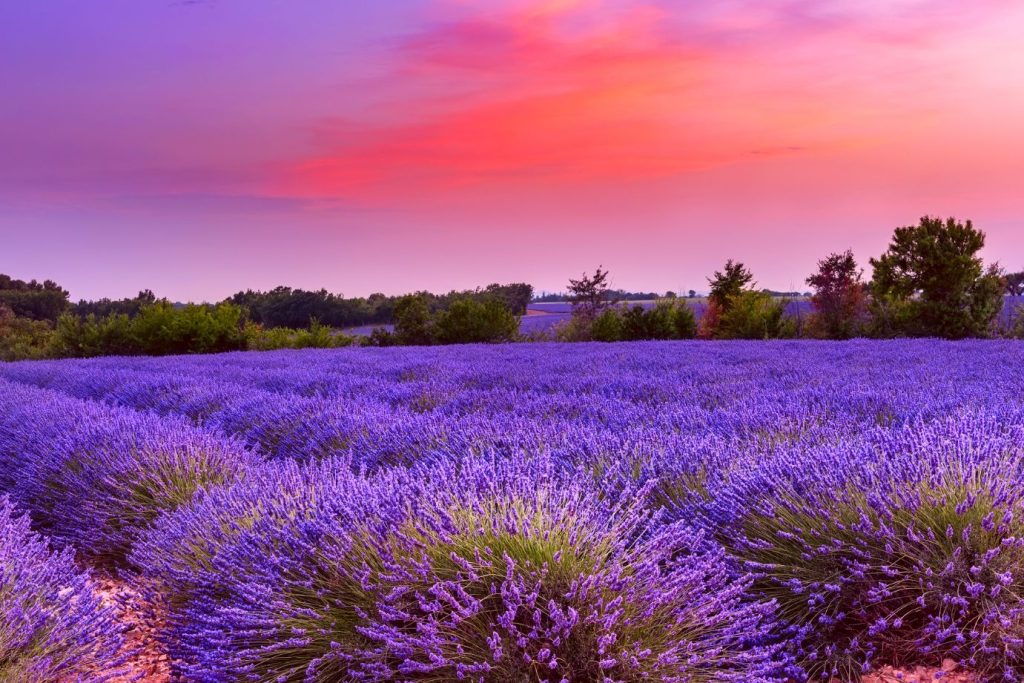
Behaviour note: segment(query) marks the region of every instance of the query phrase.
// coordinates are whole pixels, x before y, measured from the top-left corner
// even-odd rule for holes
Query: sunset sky
[[[0,271],[17,277],[58,279],[77,298],[128,296],[145,287],[176,300],[216,300],[240,289],[289,285],[358,295],[472,287],[498,281],[529,281],[539,289],[561,290],[567,278],[603,263],[622,289],[704,289],[704,277],[730,257],[747,262],[763,287],[799,290],[818,257],[851,247],[863,264],[883,251],[892,230],[927,213],[970,218],[989,235],[985,258],[1024,270],[1024,4],[1017,0],[96,0],[6,0],[0,4]]]

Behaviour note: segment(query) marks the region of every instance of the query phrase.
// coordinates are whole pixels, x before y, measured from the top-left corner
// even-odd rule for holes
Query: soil
[[[127,649],[134,653],[125,664],[126,674],[115,678],[111,683],[169,683],[174,680],[170,658],[157,638],[160,626],[160,615],[142,596],[140,592],[129,584],[111,577],[96,577],[97,589],[104,603],[117,611],[126,630]]]
[[[926,667],[896,668],[889,666],[885,666],[863,677],[862,683],[934,683],[939,680],[943,683],[979,683],[981,679],[970,672],[961,669],[957,663],[949,659],[942,661],[942,667]]]

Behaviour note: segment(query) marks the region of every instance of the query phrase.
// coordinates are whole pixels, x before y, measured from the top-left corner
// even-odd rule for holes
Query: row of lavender
[[[957,660],[996,679],[1024,676],[1024,557],[1020,483],[1024,438],[1024,348],[1013,343],[908,342],[837,344],[643,344],[319,351],[168,359],[118,359],[9,365],[0,369],[0,486],[58,546],[76,547],[81,558],[148,584],[167,609],[167,645],[190,681],[460,680],[745,680],[848,676],[885,662]]]

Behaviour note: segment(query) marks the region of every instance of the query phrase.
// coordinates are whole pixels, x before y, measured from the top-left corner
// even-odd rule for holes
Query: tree
[[[707,278],[710,288],[710,292],[708,297],[709,303],[716,305],[723,312],[729,308],[731,298],[737,296],[753,282],[753,274],[740,262],[735,262],[730,259],[726,262],[723,271],[716,271],[713,278]]]
[[[841,253],[834,253],[818,262],[818,271],[807,278],[806,283],[815,289],[811,299],[815,312],[811,322],[812,329],[821,336],[834,339],[848,339],[857,335],[866,317],[867,301],[867,291],[862,279],[863,272],[858,266],[851,250]]]
[[[1007,293],[1012,296],[1024,296],[1024,271],[1007,274],[1005,278],[1006,283]]]
[[[876,309],[889,308],[898,312],[893,322],[904,334],[942,337],[952,339],[987,335],[991,324],[1002,308],[1004,284],[997,264],[986,268],[977,254],[985,244],[985,235],[968,221],[962,223],[953,218],[943,219],[924,216],[917,225],[896,228],[887,252],[877,259],[870,259],[874,270],[871,287]]]
[[[573,308],[573,316],[592,321],[604,310],[614,303],[611,296],[608,281],[609,273],[599,266],[593,276],[589,276],[584,272],[579,280],[570,279],[568,287]]]
[[[707,278],[710,288],[710,292],[708,296],[708,304],[701,319],[699,327],[699,335],[703,338],[713,338],[718,337],[718,328],[721,318],[736,298],[745,291],[747,287],[753,283],[753,275],[743,264],[729,259],[726,263],[723,271],[715,271],[713,278]]]
[[[435,339],[434,323],[424,293],[404,296],[397,301],[394,308],[395,329],[394,333],[397,343],[403,345],[428,345],[433,343]]]
[[[4,274],[0,274],[0,302],[10,309],[18,317],[28,318],[33,320],[54,322],[69,306],[69,293],[52,280],[46,280],[41,283],[35,280],[25,281],[12,278]]]

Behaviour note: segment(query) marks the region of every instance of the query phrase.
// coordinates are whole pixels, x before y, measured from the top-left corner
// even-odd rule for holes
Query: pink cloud
[[[945,78],[956,71],[955,50],[947,44],[961,39],[945,1],[937,0],[858,6],[843,2],[738,3],[688,8],[652,2],[628,3],[593,0],[534,0],[485,10],[477,3],[456,3],[460,16],[446,18],[403,41],[395,51],[396,67],[388,78],[404,84],[392,104],[399,109],[373,121],[327,123],[319,128],[316,153],[296,164],[281,191],[309,197],[354,197],[384,200],[458,194],[466,189],[525,183],[567,185],[672,177],[722,165],[754,163],[767,156],[805,155],[877,148],[884,159],[886,144],[925,131],[949,115]],[[1006,4],[995,1],[960,17],[964,26],[998,14]]]

